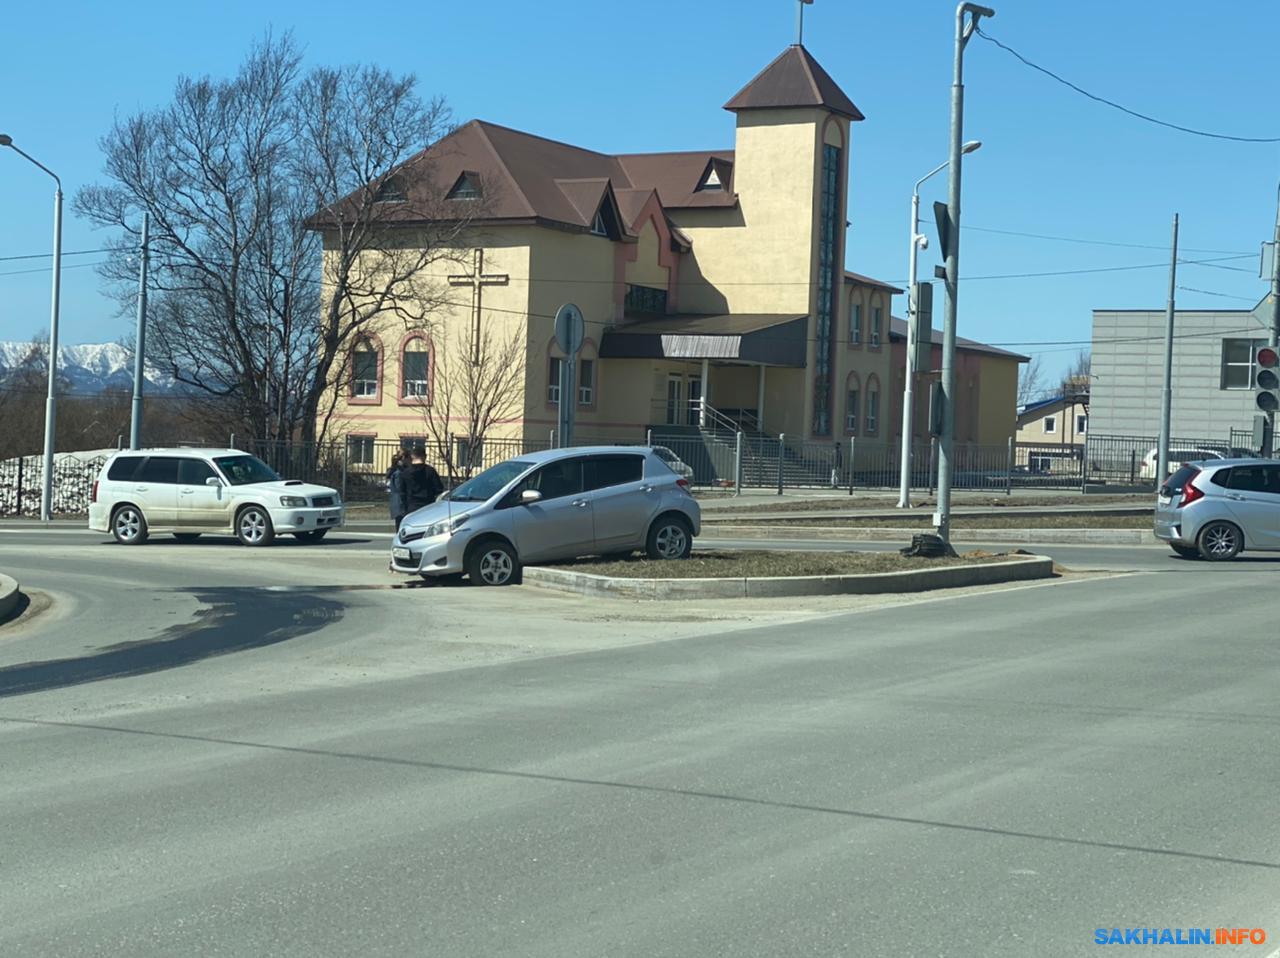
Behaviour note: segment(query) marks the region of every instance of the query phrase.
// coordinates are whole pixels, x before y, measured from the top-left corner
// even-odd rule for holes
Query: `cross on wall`
[[[480,361],[482,290],[484,286],[495,285],[506,285],[509,280],[509,274],[484,274],[484,250],[476,247],[473,251],[473,272],[469,274],[456,274],[447,276],[451,286],[470,286],[472,291],[472,326],[473,346],[472,365],[479,365]]]

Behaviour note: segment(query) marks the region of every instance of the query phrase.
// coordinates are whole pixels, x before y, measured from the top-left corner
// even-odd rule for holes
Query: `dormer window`
[[[459,177],[447,195],[447,199],[454,200],[480,199],[481,191],[479,177],[477,173],[470,171],[464,171]]]
[[[701,191],[721,191],[724,187],[714,166],[712,166],[708,174],[704,180],[700,188]]]
[[[375,196],[375,202],[402,202],[406,200],[406,196],[399,180],[394,177],[390,177],[381,184]]]
[[[608,237],[608,232],[602,211],[597,211],[591,230],[592,235],[604,236]]]

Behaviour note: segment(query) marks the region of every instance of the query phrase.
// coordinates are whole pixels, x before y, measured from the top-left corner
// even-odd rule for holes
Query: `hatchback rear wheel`
[[[646,553],[650,559],[684,559],[690,555],[692,546],[692,529],[687,519],[679,515],[669,514],[660,517],[651,526],[646,543]]]
[[[1209,523],[1201,530],[1197,540],[1199,555],[1208,561],[1225,561],[1233,558],[1241,551],[1243,544],[1241,531],[1234,524],[1224,521],[1214,521]]]

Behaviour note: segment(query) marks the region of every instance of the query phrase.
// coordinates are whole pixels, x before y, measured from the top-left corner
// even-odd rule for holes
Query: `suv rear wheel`
[[[1233,558],[1241,551],[1243,544],[1241,531],[1234,524],[1224,521],[1214,521],[1209,523],[1200,531],[1197,542],[1199,555],[1208,561],[1225,561]]]
[[[144,543],[148,537],[147,523],[140,509],[135,506],[126,504],[117,508],[112,515],[111,524],[112,533],[117,542],[124,545],[136,545]]]

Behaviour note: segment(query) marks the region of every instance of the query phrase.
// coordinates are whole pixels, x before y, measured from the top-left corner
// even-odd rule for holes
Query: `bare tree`
[[[526,337],[519,326],[507,331],[496,330],[492,324],[485,324],[480,331],[478,346],[470,323],[458,323],[450,336],[447,328],[436,344],[430,393],[423,407],[423,421],[428,440],[437,459],[445,465],[450,480],[469,478],[480,463],[479,451],[495,426],[520,418],[523,405],[526,356]]]
[[[1035,356],[1021,368],[1017,388],[1017,402],[1019,406],[1024,406],[1040,398],[1043,391],[1043,367],[1041,357]]]
[[[180,78],[170,104],[117,121],[101,141],[108,184],[85,188],[75,199],[76,210],[94,223],[119,230],[111,259],[101,269],[126,309],[132,309],[136,276],[128,257],[137,247],[142,213],[150,214],[152,262],[148,360],[205,396],[207,402],[258,438],[322,438],[345,356],[366,326],[378,315],[399,314],[408,325],[423,325],[439,301],[418,275],[466,225],[465,216],[439,227],[391,229],[441,212],[429,176],[401,202],[390,202],[395,173],[418,151],[447,131],[449,112],[440,100],[424,105],[415,94],[415,79],[374,68],[318,69],[303,75],[296,46],[288,35],[260,41],[231,79]]]
[[[1087,401],[1090,390],[1091,377],[1090,373],[1091,365],[1091,355],[1089,349],[1082,349],[1077,354],[1072,364],[1064,374],[1061,384],[1061,390],[1063,395],[1075,401]]]

